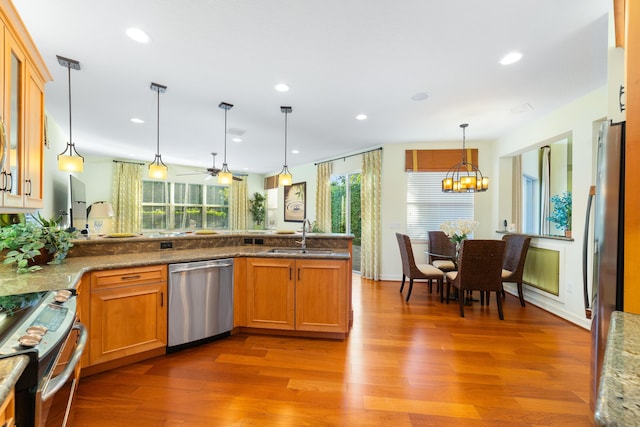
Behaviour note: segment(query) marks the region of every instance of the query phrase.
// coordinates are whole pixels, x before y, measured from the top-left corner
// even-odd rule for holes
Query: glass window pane
[[[188,192],[187,196],[188,202],[186,203],[193,204],[203,204],[202,184],[188,184]]]
[[[187,229],[202,228],[202,212],[203,208],[200,206],[176,206],[174,214],[174,227],[177,229]]]
[[[143,203],[151,203],[162,204],[167,202],[166,182],[147,181],[143,181]]]
[[[206,205],[229,205],[229,186],[224,186],[206,185]]]
[[[186,196],[187,194],[187,184],[179,183],[173,183],[173,203],[178,204],[186,204],[187,202]]]
[[[206,228],[211,229],[224,229],[228,228],[228,207],[208,207],[206,211]]]
[[[151,229],[167,229],[167,210],[166,206],[142,206],[142,229],[148,230]]]

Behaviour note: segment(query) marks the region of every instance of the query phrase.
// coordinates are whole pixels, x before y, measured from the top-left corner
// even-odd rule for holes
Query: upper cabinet
[[[11,3],[5,0],[0,0],[0,45],[2,64],[0,71],[2,102],[0,106],[0,118],[4,132],[0,136],[0,208],[5,212],[29,211],[43,207],[44,113],[44,83],[51,80],[49,72]]]

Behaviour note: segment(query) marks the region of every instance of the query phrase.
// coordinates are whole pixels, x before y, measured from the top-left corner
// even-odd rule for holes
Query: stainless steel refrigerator
[[[623,310],[624,226],[624,177],[625,123],[612,123],[608,121],[603,123],[600,129],[598,140],[596,183],[589,196],[585,225],[583,263],[585,311],[587,316],[592,318],[591,333],[592,337],[591,358],[591,406],[595,406],[611,314],[615,310]],[[587,272],[588,250],[593,249],[593,272]],[[588,291],[587,277],[592,274],[592,291]],[[593,228],[592,239],[589,232]],[[590,213],[593,206],[593,215]]]

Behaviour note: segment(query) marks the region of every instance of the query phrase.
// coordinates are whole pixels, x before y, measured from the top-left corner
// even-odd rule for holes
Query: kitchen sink
[[[332,254],[335,252],[330,249],[312,249],[306,248],[308,249],[296,248],[275,248],[268,251],[268,253],[283,254],[316,254],[314,255],[323,254]]]

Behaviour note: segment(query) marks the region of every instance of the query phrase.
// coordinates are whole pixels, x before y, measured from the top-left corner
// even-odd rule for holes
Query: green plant
[[[265,205],[266,197],[262,194],[258,192],[255,192],[252,199],[249,200],[249,211],[252,215],[255,223],[261,226],[265,219],[266,210],[265,209]]]
[[[555,195],[550,199],[554,205],[554,209],[551,215],[546,219],[556,224],[557,228],[568,231],[571,231],[572,213],[572,196],[570,192],[565,192],[560,195]]]
[[[45,219],[38,212],[37,216],[31,215],[34,221],[22,222],[0,228],[0,250],[6,250],[4,264],[16,264],[17,272],[22,273],[31,272],[42,268],[38,265],[29,265],[38,256],[44,253],[52,255],[52,259],[48,264],[58,264],[67,256],[69,249],[73,246],[72,239],[76,237],[76,232],[71,232],[58,228],[59,219]]]

